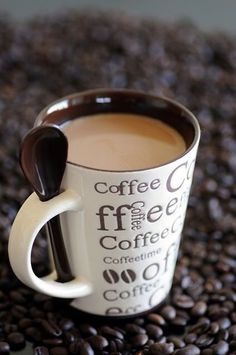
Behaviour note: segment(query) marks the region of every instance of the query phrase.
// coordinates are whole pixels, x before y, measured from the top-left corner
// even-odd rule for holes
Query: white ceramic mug
[[[167,296],[171,287],[185,215],[200,135],[199,125],[193,114],[181,105],[168,99],[128,90],[95,90],[65,97],[51,104],[39,114],[36,125],[55,124],[59,126],[78,117],[103,112],[123,112],[136,113],[160,119],[169,124],[179,131],[185,140],[187,147],[186,151],[176,159],[161,166],[133,171],[113,171],[90,168],[68,162],[62,184],[63,192],[49,201],[42,203],[34,193],[26,200],[17,215],[12,227],[9,242],[9,256],[12,267],[17,277],[28,286],[42,293],[61,298],[73,298],[72,305],[80,310],[97,315],[116,316],[136,315],[158,306]],[[53,217],[59,214],[66,248],[73,274],[76,278],[66,283],[57,282],[55,272],[44,278],[38,278],[32,270],[31,261],[32,245],[40,229]]]

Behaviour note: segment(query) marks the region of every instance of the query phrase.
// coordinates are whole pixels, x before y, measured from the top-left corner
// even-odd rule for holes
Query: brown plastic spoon
[[[68,148],[68,143],[66,138],[62,131],[55,126],[41,126],[33,129],[25,136],[21,144],[20,157],[20,163],[25,176],[31,185],[41,201],[45,201],[49,200],[60,193],[60,188],[66,164]],[[62,234],[59,216],[56,216],[50,220],[47,224],[54,262],[59,282],[66,282],[72,280],[73,277],[68,259]]]

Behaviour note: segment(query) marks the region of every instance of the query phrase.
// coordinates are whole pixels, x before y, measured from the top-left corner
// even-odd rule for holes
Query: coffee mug
[[[40,113],[36,121],[36,125],[56,125],[62,129],[83,117],[91,117],[108,114],[146,116],[162,122],[175,130],[184,140],[186,147],[182,153],[162,164],[154,166],[120,170],[87,166],[68,160],[62,183],[62,193],[46,202],[41,202],[35,192],[26,200],[17,215],[12,227],[9,240],[9,259],[14,272],[21,281],[33,289],[51,296],[62,298],[73,298],[71,305],[80,310],[96,315],[120,317],[136,315],[150,310],[161,304],[167,296],[171,287],[192,179],[200,134],[198,122],[190,111],[173,100],[130,90],[112,90],[100,89],[67,96],[51,104]],[[39,231],[55,215],[59,215],[65,244],[74,279],[64,283],[57,282],[55,271],[43,278],[38,278],[32,270],[31,261],[32,246]],[[154,155],[166,153],[157,151]]]

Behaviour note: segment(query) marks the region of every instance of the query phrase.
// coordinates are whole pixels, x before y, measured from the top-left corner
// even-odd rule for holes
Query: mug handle
[[[92,292],[92,287],[91,283],[79,276],[68,282],[62,283],[55,281],[57,276],[55,272],[53,272],[47,276],[42,278],[37,277],[33,271],[31,263],[31,254],[34,241],[41,228],[51,219],[57,215],[66,211],[77,211],[82,209],[82,201],[80,196],[73,191],[68,189],[57,196],[48,201],[41,202],[36,194],[32,193],[24,203],[18,213],[11,228],[8,247],[8,251],[10,263],[14,272],[19,279],[28,286],[40,292],[54,297],[65,298],[73,298],[82,297],[88,295]]]

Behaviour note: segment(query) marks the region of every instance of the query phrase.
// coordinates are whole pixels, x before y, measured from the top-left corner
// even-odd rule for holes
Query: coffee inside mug
[[[98,90],[72,95],[57,102],[43,111],[39,116],[37,124],[54,124],[59,125],[67,137],[69,142],[68,162],[74,164],[98,170],[121,171],[129,171],[147,169],[166,164],[183,155],[193,144],[195,134],[193,124],[190,120],[191,113],[180,105],[169,100],[158,98],[127,90]]]

